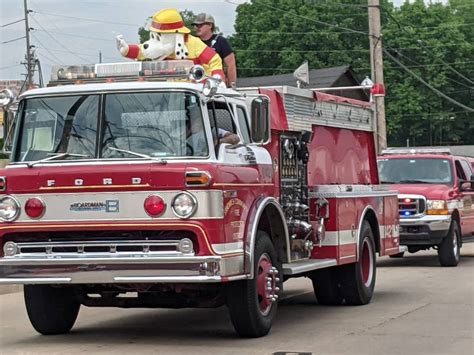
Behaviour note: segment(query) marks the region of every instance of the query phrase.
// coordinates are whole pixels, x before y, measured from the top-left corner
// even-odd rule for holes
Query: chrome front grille
[[[36,258],[71,258],[94,257],[100,258],[107,257],[142,257],[165,256],[194,256],[194,251],[183,253],[180,248],[180,242],[183,240],[129,240],[123,241],[73,241],[69,242],[65,241],[59,242],[7,242],[10,253],[5,253],[5,258],[17,258],[21,259]]]
[[[424,214],[426,209],[426,200],[424,196],[418,195],[398,195],[399,214],[401,218],[408,218],[420,216]]]

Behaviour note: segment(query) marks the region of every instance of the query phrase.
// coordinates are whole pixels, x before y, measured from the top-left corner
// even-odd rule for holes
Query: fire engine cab
[[[42,334],[64,334],[73,327],[81,305],[93,307],[215,307],[227,304],[236,333],[247,338],[268,334],[275,316],[284,281],[294,277],[310,277],[320,304],[367,304],[373,296],[376,276],[376,255],[399,254],[399,219],[397,193],[379,185],[373,134],[373,112],[369,103],[292,87],[247,88],[240,91],[220,87],[214,78],[206,78],[201,68],[188,61],[104,64],[55,68],[49,87],[27,91],[19,97],[10,164],[0,173],[0,284],[23,284],[27,311],[33,327]],[[224,143],[230,134],[238,136],[237,144]],[[12,97],[4,92],[3,105],[11,104]]]

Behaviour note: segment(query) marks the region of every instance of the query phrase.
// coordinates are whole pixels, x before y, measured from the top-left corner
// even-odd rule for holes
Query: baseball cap
[[[212,15],[205,13],[201,13],[199,14],[198,14],[192,24],[193,25],[198,25],[204,23],[210,23],[215,24],[215,21]]]

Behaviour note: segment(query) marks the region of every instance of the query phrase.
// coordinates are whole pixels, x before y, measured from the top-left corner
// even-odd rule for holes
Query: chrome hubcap
[[[259,307],[260,311],[263,315],[267,315],[270,311],[273,303],[277,301],[278,297],[279,287],[277,286],[280,281],[278,269],[272,265],[270,258],[267,254],[263,254],[260,258],[257,267],[257,294]]]
[[[368,287],[371,285],[373,276],[373,265],[374,261],[373,258],[372,248],[370,244],[367,240],[364,240],[363,245],[361,259],[361,265],[362,279],[364,283],[365,286]]]

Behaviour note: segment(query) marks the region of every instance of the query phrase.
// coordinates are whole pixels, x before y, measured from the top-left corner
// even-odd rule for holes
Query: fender
[[[370,210],[374,212],[374,213],[377,218],[377,214],[375,210],[371,205],[367,205],[364,209],[359,220],[358,230],[357,235],[356,242],[357,240],[356,257],[356,261],[359,261],[359,252],[360,238],[362,226],[362,223],[366,216],[368,211]],[[375,247],[377,250],[376,240],[374,240]],[[378,218],[377,220],[377,224],[379,225]],[[381,240],[379,240],[379,243],[381,243]],[[380,250],[382,246],[380,244]]]
[[[249,214],[246,235],[244,258],[244,272],[252,278],[254,277],[254,271],[252,266],[254,261],[254,251],[257,233],[257,230],[260,219],[266,207],[272,205],[278,211],[283,223],[287,253],[287,260],[290,260],[290,249],[287,226],[283,211],[277,200],[273,197],[261,196],[252,207],[253,210]]]

